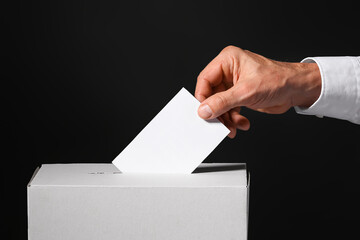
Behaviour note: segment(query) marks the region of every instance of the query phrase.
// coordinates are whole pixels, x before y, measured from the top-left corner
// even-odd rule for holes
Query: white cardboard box
[[[28,186],[28,240],[114,240],[118,239],[131,240],[186,240],[199,239],[210,240],[214,239],[239,240],[247,240],[248,198],[248,184],[245,164],[202,164],[191,174],[122,174],[113,164],[44,164],[35,173]]]

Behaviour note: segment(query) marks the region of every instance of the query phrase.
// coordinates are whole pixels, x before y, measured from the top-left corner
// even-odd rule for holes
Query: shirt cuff
[[[308,63],[313,62],[317,63],[321,75],[322,87],[320,95],[316,102],[308,108],[294,107],[296,112],[300,114],[315,115],[320,117],[325,116],[352,121],[355,123],[360,123],[359,104],[360,78],[360,60],[355,57],[314,57],[310,58],[305,58],[302,62]]]

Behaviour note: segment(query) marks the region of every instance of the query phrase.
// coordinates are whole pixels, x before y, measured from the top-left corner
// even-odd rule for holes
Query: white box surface
[[[155,240],[228,239],[247,240],[248,188],[245,164],[201,164],[193,174],[159,174],[121,173],[113,164],[44,164],[34,175],[28,186],[28,240],[113,240],[117,239],[134,240]]]

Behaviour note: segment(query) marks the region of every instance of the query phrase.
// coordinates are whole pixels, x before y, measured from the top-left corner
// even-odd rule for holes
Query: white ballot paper
[[[200,104],[198,100],[183,87],[171,100],[112,162],[122,173],[180,173],[189,174],[193,172],[196,168],[216,147],[230,132],[220,121],[216,119],[207,121],[202,119],[198,116],[197,110]]]

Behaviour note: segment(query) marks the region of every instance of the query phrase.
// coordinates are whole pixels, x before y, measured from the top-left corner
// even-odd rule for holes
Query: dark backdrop
[[[174,1],[158,1],[99,2],[77,1],[66,2],[42,1],[15,1],[1,4],[2,28],[2,43],[1,98],[2,108],[1,127],[3,140],[2,150],[1,199],[3,224],[1,234],[9,239],[27,239],[27,225],[26,186],[35,168],[43,163],[110,162],[183,86],[194,93],[197,74],[227,45],[235,45],[277,60],[288,61],[299,61],[308,56],[345,55],[360,55],[359,38],[359,13],[355,3],[331,1],[319,3],[315,1],[288,1],[284,2],[262,1]],[[358,218],[356,195],[359,191],[358,163],[360,156],[359,144],[360,126],[341,120],[298,115],[292,109],[282,115],[268,115],[243,108],[243,114],[251,120],[251,129],[247,132],[239,132],[235,140],[227,139],[207,158],[206,162],[246,162],[251,173],[250,216],[249,239],[309,239],[344,238],[357,234]]]

